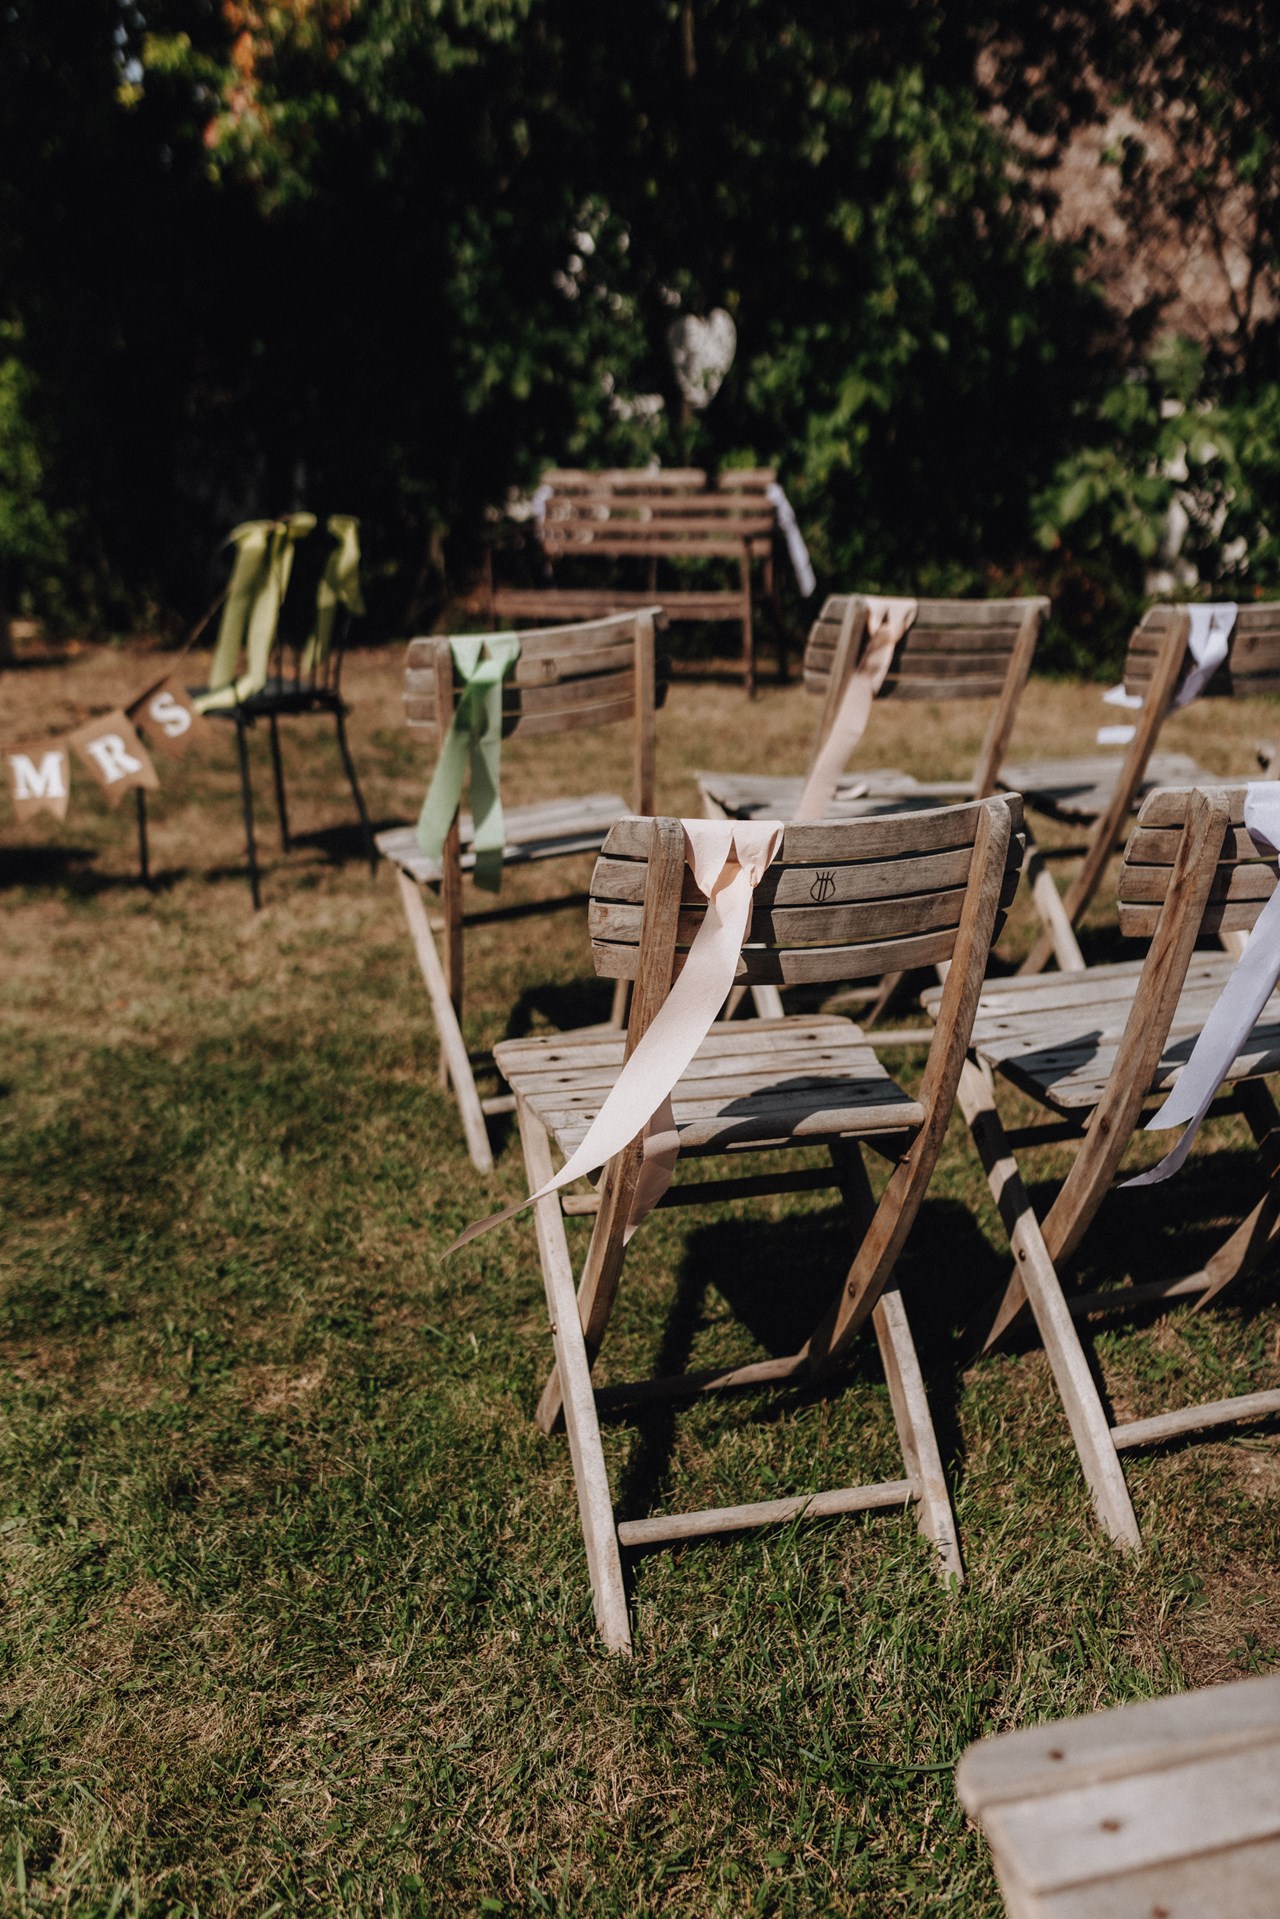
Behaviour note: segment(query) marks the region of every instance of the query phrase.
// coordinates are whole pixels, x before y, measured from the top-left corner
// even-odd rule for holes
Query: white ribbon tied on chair
[[[1190,606],[1189,610],[1191,623],[1188,644],[1192,662],[1172,702],[1175,709],[1187,706],[1200,695],[1217,669],[1226,658],[1237,615],[1236,603],[1208,603]]]
[[[1171,703],[1173,709],[1183,708],[1197,699],[1226,658],[1237,615],[1236,603],[1206,603],[1191,606],[1188,642],[1191,662]],[[1115,725],[1098,729],[1098,745],[1126,745],[1135,737],[1136,727]],[[1121,683],[1103,694],[1103,703],[1140,710],[1144,702],[1142,696],[1129,694]]]
[[[807,599],[816,589],[816,578],[805,542],[799,528],[794,511],[781,485],[774,481],[766,486],[766,497],[774,510],[778,525],[786,544],[801,595]]]
[[[1245,949],[1209,1015],[1184,1068],[1158,1112],[1148,1121],[1146,1130],[1158,1130],[1186,1123],[1187,1129],[1177,1144],[1155,1167],[1123,1183],[1127,1186],[1146,1186],[1167,1180],[1181,1168],[1222,1082],[1248,1038],[1280,978],[1280,891],[1278,887],[1257,919]],[[1280,854],[1280,785],[1268,782],[1248,785],[1244,809],[1244,823],[1257,847],[1273,856]]]
[[[777,821],[747,821],[683,820],[686,862],[708,903],[706,913],[668,996],[609,1091],[585,1138],[558,1174],[528,1198],[468,1227],[449,1249],[450,1253],[556,1190],[598,1169],[643,1133],[646,1151],[625,1234],[628,1238],[669,1186],[679,1148],[670,1096],[708,1034],[732,985],[749,923],[753,892],[781,846],[784,825]]]
[[[867,596],[868,618],[862,655],[850,677],[831,727],[816,756],[792,818],[802,821],[824,818],[832,804],[841,775],[866,730],[873,701],[887,675],[896,647],[917,616],[919,603],[912,597]]]

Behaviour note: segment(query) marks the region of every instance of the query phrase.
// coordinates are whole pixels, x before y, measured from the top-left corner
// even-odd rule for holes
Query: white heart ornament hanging
[[[682,316],[671,323],[667,331],[667,341],[677,382],[684,397],[695,410],[704,410],[714,398],[733,362],[736,349],[736,328],[730,313],[717,307],[705,319],[690,315]]]

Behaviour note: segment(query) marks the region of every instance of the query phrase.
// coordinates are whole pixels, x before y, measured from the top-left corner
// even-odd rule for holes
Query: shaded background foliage
[[[964,589],[1032,579],[1058,590],[1086,637],[1123,617],[1165,542],[1181,461],[1170,404],[1214,419],[1190,456],[1216,493],[1194,551],[1202,574],[1269,579],[1271,536],[1263,521],[1278,404],[1269,288],[1280,232],[1274,151],[1276,31],[1266,8],[1183,5],[1171,26],[1154,5],[981,10],[875,4],[853,14],[815,0],[639,0],[621,9],[550,0],[8,0],[0,65],[0,598],[9,608],[112,626],[190,616],[206,598],[215,546],[235,519],[298,505],[358,512],[367,525],[375,631],[433,616],[473,567],[486,514],[549,461],[777,461],[826,577]],[[1081,128],[1112,123],[1118,99],[1128,115],[1102,156],[1129,231],[1242,234],[1250,270],[1175,375],[1149,360],[1176,291],[1137,298],[1094,278],[1090,231],[1063,232],[1054,169]],[[682,416],[664,340],[673,313],[732,312],[739,356],[705,415]]]

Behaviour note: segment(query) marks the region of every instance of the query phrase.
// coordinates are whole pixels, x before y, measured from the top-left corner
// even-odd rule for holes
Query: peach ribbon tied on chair
[[[1179,1170],[1222,1083],[1257,1022],[1280,977],[1280,890],[1278,886],[1256,921],[1243,954],[1229,976],[1173,1088],[1144,1130],[1158,1130],[1186,1123],[1186,1130],[1173,1148],[1155,1167],[1124,1182],[1127,1188],[1161,1183]],[[1245,789],[1244,824],[1257,846],[1273,856],[1280,854],[1280,786],[1273,782],[1253,782]]]
[[[862,655],[850,677],[830,729],[817,754],[792,817],[797,821],[821,819],[829,812],[841,776],[866,729],[874,699],[887,675],[896,647],[918,615],[918,601],[908,597],[866,596],[868,618]]]
[[[620,1072],[583,1140],[558,1174],[528,1198],[468,1227],[448,1251],[453,1252],[545,1196],[596,1170],[642,1134],[645,1138],[644,1158],[628,1221],[628,1238],[669,1187],[679,1150],[671,1096],[710,1030],[732,986],[749,924],[754,891],[782,845],[782,821],[683,820],[686,862],[707,902],[706,913],[668,996]]]

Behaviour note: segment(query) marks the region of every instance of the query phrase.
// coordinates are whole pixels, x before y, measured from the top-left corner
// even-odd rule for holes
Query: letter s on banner
[[[70,766],[68,753],[62,743],[55,739],[4,749],[10,777],[10,793],[17,819],[25,820],[43,811],[60,820],[65,818],[70,794]]]
[[[159,781],[154,766],[138,734],[122,710],[117,710],[84,725],[68,736],[71,744],[102,787],[113,805],[131,788],[158,789]]]
[[[170,679],[153,688],[129,709],[130,715],[144,727],[152,744],[158,750],[174,758],[183,757],[194,738],[206,730],[208,724],[200,715],[184,689],[174,680]]]

